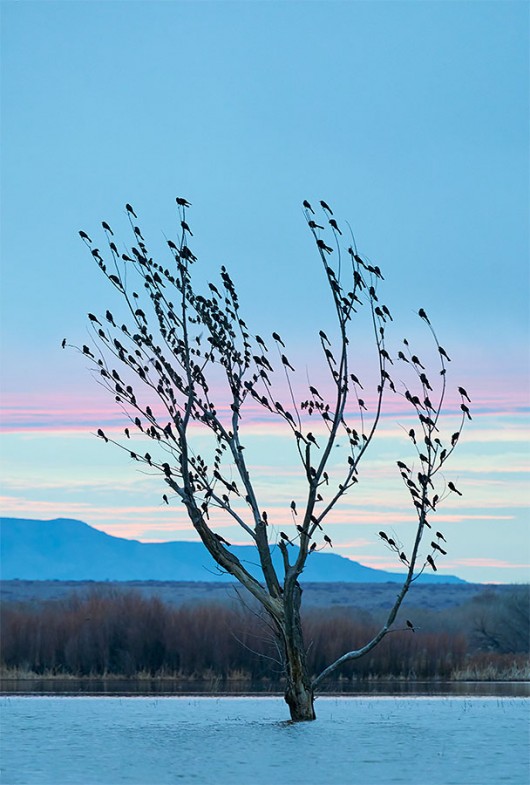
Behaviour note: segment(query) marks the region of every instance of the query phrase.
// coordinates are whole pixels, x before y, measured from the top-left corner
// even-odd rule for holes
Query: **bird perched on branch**
[[[329,536],[328,535],[324,535],[324,541],[330,545],[330,547],[334,547],[332,545],[332,542]]]
[[[434,572],[438,571],[437,570],[437,568],[433,559],[429,554],[426,559],[427,563],[430,565]]]
[[[184,207],[191,207],[191,203],[189,203],[186,199],[181,197],[176,197],[176,202],[179,206]]]
[[[307,210],[314,214],[314,211],[310,203],[306,200],[304,200],[303,203],[303,207]]]
[[[335,231],[337,231],[341,236],[342,234],[342,233],[335,220],[336,219],[331,219],[330,218],[329,223]]]
[[[457,489],[452,481],[449,481],[448,483],[448,487],[451,491],[456,493],[460,496],[464,495]]]
[[[439,551],[442,555],[447,555],[447,551],[446,551],[437,543],[433,541],[431,543],[432,548]]]
[[[414,626],[411,621],[407,619],[406,622],[407,628],[411,630],[413,632],[415,632],[415,630]]]
[[[292,366],[287,358],[283,353],[281,356],[281,358],[283,365],[287,367],[294,372],[295,370]]]
[[[333,249],[325,244],[325,242],[321,239],[317,239],[317,245],[321,250],[326,252],[330,254],[333,252]]]
[[[137,216],[132,206],[128,203],[125,206],[125,208],[128,213],[136,218],[137,218]]]
[[[470,420],[472,420],[469,409],[463,402],[460,407],[461,409],[468,418]]]
[[[330,215],[333,215],[333,212],[329,206],[325,201],[321,200],[320,199],[320,204],[323,209],[327,211]]]

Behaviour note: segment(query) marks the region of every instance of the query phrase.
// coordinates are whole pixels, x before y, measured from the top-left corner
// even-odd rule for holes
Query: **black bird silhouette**
[[[308,432],[306,436],[307,441],[313,443],[318,449],[318,445],[312,433],[313,432]]]
[[[329,536],[328,535],[324,535],[324,541],[326,542],[331,546],[329,547],[333,547],[332,544],[332,542]]]
[[[101,439],[102,437],[107,444],[109,440],[108,439],[101,428],[100,427],[97,431],[97,434]]]
[[[430,322],[424,309],[422,308],[420,308],[418,312],[418,315],[422,318],[429,324],[430,324]]]
[[[379,533],[378,533],[381,538],[387,541],[389,539],[387,535],[384,531],[379,531]]]
[[[289,361],[286,356],[282,354],[281,357],[282,363],[287,367],[294,372],[295,370],[289,362]]]
[[[307,210],[314,214],[314,211],[310,203],[306,200],[304,200],[303,203],[303,207]]]
[[[280,343],[283,348],[285,348],[285,345],[282,340],[278,333],[274,332],[272,334],[273,339],[279,343]]]
[[[437,568],[433,559],[429,554],[426,559],[427,562],[436,573],[437,569]]]
[[[130,433],[128,428],[125,428],[124,431],[125,434],[128,439],[130,439]]]
[[[451,359],[447,354],[445,350],[442,346],[438,346],[438,350],[441,356],[445,357],[450,363]]]
[[[411,358],[412,363],[419,366],[420,367],[424,370],[425,370],[425,366],[423,366],[418,357],[419,356],[413,355]]]
[[[446,551],[437,543],[433,541],[431,543],[432,548],[439,551],[442,555],[447,555],[447,551]]]
[[[442,541],[446,542],[445,538],[441,532],[437,531],[435,533],[437,538],[442,540]]]
[[[79,232],[80,237],[84,240],[86,240],[90,243],[92,243],[92,241],[91,239],[86,232],[85,232],[81,230]]]
[[[114,234],[111,228],[107,222],[103,221],[102,224],[103,229],[112,235]]]
[[[398,358],[405,362],[409,362],[408,360],[402,351],[400,351],[402,350],[398,351]]]
[[[319,229],[323,230],[325,228],[322,226],[318,225],[315,221],[311,220],[308,223],[309,227],[313,229]]]
[[[294,500],[292,501],[291,502],[290,507],[294,514],[295,515],[297,515],[296,504]]]
[[[385,315],[392,321],[393,321],[393,319],[387,306],[386,305],[382,305],[382,310]]]
[[[420,382],[421,380],[423,386],[425,386],[428,390],[432,391],[432,388],[427,377],[425,373],[421,373],[420,376]]]
[[[293,543],[290,539],[287,534],[286,534],[282,531],[280,531],[280,536],[282,539],[282,540],[286,541],[291,545],[293,545]]]
[[[317,239],[317,246],[322,250],[330,254],[333,252],[333,249],[325,244],[325,242],[321,239]]]
[[[460,407],[461,409],[465,414],[467,416],[469,420],[472,420],[469,409],[463,402]]]
[[[181,221],[181,226],[183,230],[193,236],[193,234],[189,226],[186,221]]]
[[[316,549],[317,545],[317,543],[315,542],[313,542],[309,550],[312,552]]]
[[[399,555],[400,560],[404,562],[405,564],[409,564],[408,560],[404,552],[401,552]]]
[[[455,487],[454,483],[450,481],[449,483],[448,481],[448,487],[451,491],[456,493],[460,496],[464,495]]]
[[[64,338],[61,343],[61,347],[64,349],[66,346],[67,340],[68,339]]]
[[[414,626],[411,621],[407,619],[406,622],[407,627],[413,632],[415,632],[415,630]]]
[[[465,398],[470,402],[471,402],[471,400],[468,395],[466,391],[463,387],[458,387],[458,391],[461,395],[461,396]]]
[[[320,204],[323,209],[327,211],[330,215],[333,215],[333,212],[329,206],[325,201],[321,200],[320,199]]]
[[[130,204],[127,203],[125,206],[127,212],[131,214],[136,218],[137,218],[137,216],[133,208]]]
[[[410,429],[408,433],[409,437],[410,437],[414,444],[416,444],[415,433],[414,429]]]
[[[101,327],[101,323],[95,315],[91,313],[88,313],[88,316],[89,320],[100,325]]]
[[[356,384],[362,389],[364,389],[362,385],[358,379],[354,374],[350,374],[350,377],[352,381]]]
[[[342,234],[342,233],[335,220],[336,219],[331,219],[330,218],[329,223],[335,231],[336,230],[341,236]]]
[[[310,386],[309,389],[312,394],[314,397],[318,397],[321,400],[323,400],[322,396],[320,395],[318,391],[314,386]]]
[[[169,501],[167,496],[168,495],[164,494],[162,496],[163,501],[168,505],[169,505]]]
[[[403,470],[410,473],[410,470],[408,466],[403,462],[398,460],[397,463],[398,467]]]
[[[176,202],[179,206],[184,207],[191,207],[191,203],[189,203],[186,199],[181,197],[176,197]]]
[[[455,433],[454,432],[451,438],[451,445],[453,448],[456,444],[459,438],[460,433],[458,432]]]
[[[364,400],[359,398],[358,401],[359,408],[363,409],[367,412],[367,408],[365,404]]]

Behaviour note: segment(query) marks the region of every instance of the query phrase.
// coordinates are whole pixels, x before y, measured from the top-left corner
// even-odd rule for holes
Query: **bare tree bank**
[[[214,603],[175,607],[133,592],[109,591],[82,597],[74,595],[63,600],[43,602],[38,606],[21,603],[6,603],[0,621],[0,657],[2,678],[136,678],[193,681],[247,682],[273,688],[282,684],[284,677],[274,638],[265,616],[248,607]],[[388,679],[518,680],[529,678],[529,587],[523,586],[499,595],[487,590],[459,607],[437,612],[425,608],[414,611],[414,630],[398,619],[395,632],[363,658],[344,663],[337,677],[345,683],[357,680]],[[379,621],[366,609],[344,608],[308,608],[303,616],[303,631],[308,644],[308,670],[319,674],[324,663],[373,633]]]

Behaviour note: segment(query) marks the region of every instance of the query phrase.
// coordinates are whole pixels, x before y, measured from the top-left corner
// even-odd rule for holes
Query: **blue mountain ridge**
[[[0,521],[0,575],[3,580],[61,580],[128,581],[139,580],[220,582],[235,580],[230,576],[221,572],[201,542],[175,541],[160,543],[146,543],[112,536],[96,529],[81,521],[72,519],[37,520],[2,517]],[[302,578],[303,582],[360,582],[364,583],[403,582],[404,573],[394,573],[370,568],[334,553],[314,553],[309,556]],[[231,546],[230,549],[254,576],[261,577],[254,546]],[[434,583],[466,583],[455,576],[429,573],[422,574],[419,580]],[[272,548],[273,561],[279,573],[284,573],[279,548]]]

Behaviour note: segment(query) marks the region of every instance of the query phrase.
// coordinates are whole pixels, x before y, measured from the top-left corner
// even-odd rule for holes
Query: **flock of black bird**
[[[428,518],[448,493],[463,494],[450,480],[440,495],[434,493],[433,479],[455,448],[466,418],[471,419],[468,392],[460,386],[462,422],[445,447],[439,437],[439,422],[445,393],[447,352],[440,344],[423,307],[417,312],[433,335],[441,365],[442,392],[433,404],[436,391],[419,357],[411,351],[407,339],[393,360],[385,345],[385,329],[392,316],[377,291],[377,283],[384,279],[380,269],[358,255],[354,239],[347,250],[351,269],[351,290],[347,292],[341,281],[341,252],[338,238],[344,236],[327,202],[319,202],[324,219],[318,224],[315,211],[307,200],[303,201],[304,214],[320,255],[336,311],[340,337],[335,353],[326,333],[319,331],[322,353],[336,389],[333,405],[327,403],[314,384],[309,384],[310,397],[297,406],[290,378],[295,369],[286,354],[286,345],[277,331],[271,335],[292,398],[292,412],[274,397],[271,377],[275,372],[267,342],[260,336],[252,336],[240,313],[236,289],[225,267],[221,267],[221,287],[209,282],[210,297],[201,296],[192,286],[190,268],[197,258],[187,244],[193,235],[186,217],[190,202],[179,196],[180,241],[166,240],[172,257],[171,265],[158,265],[149,254],[132,205],[125,205],[135,244],[120,255],[109,223],[102,224],[112,261],[109,268],[87,232],[78,232],[100,269],[121,294],[134,329],[121,324],[108,309],[103,320],[89,312],[88,319],[101,350],[97,355],[86,344],[79,350],[93,363],[99,382],[113,394],[135,428],[157,444],[156,454],[134,452],[98,429],[97,436],[126,450],[131,458],[161,472],[171,491],[184,502],[202,538],[218,547],[230,544],[208,527],[210,507],[222,508],[258,542],[268,541],[268,516],[258,508],[238,430],[243,405],[249,396],[260,405],[281,417],[292,430],[310,491],[305,513],[299,517],[295,500],[290,505],[296,532],[294,537],[280,530],[278,543],[288,564],[287,548],[298,538],[300,559],[318,548],[314,535],[340,498],[358,481],[357,468],[375,432],[385,388],[404,397],[416,413],[419,427],[408,432],[419,461],[415,472],[400,460],[397,464],[418,516],[417,533],[411,553],[407,555],[399,541],[380,530],[380,538],[407,568],[410,577],[427,566],[436,571],[436,557],[446,556],[443,534],[439,530],[421,567],[419,547],[425,527],[432,528]],[[348,367],[348,324],[361,305],[367,305],[372,313],[380,370],[375,406],[369,405],[358,393],[365,388]],[[212,364],[223,368],[231,395],[230,422],[225,422],[212,399],[205,372]],[[188,438],[190,422],[202,423],[211,430],[217,442],[211,467],[200,455],[190,452]],[[334,490],[325,469],[331,447],[339,437],[346,437],[349,449],[343,481]],[[149,405],[140,404],[131,385],[109,363],[118,360],[128,377],[141,380],[170,420],[163,426]],[[399,361],[410,366],[422,392],[414,395],[406,386],[399,392],[387,369]],[[150,333],[148,317],[138,303],[140,295],[126,286],[128,264],[135,267],[154,310]],[[319,416],[326,427],[325,436],[317,438],[302,423],[302,414]],[[350,392],[360,414],[360,428],[353,428],[346,423],[346,406]],[[228,455],[244,486],[240,491],[234,480],[223,475],[223,459]],[[248,525],[233,497],[244,499],[253,515],[253,526]],[[334,246],[321,238],[326,219],[333,233]],[[323,547],[333,545],[329,536],[322,531]],[[337,273],[329,260],[334,253],[339,260]],[[370,407],[374,414],[371,426],[364,422]],[[326,501],[321,493],[322,486],[328,486]],[[170,504],[170,496],[163,494],[163,504]],[[130,428],[124,428],[126,439],[131,440]],[[324,505],[319,515],[316,504]]]

